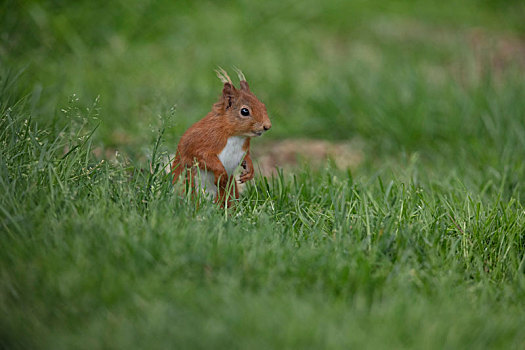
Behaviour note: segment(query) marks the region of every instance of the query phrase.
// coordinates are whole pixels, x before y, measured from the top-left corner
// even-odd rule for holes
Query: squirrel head
[[[228,120],[228,125],[231,125],[234,136],[258,137],[271,128],[271,123],[267,113],[266,106],[251,92],[248,84],[244,76],[240,70],[236,70],[238,74],[240,82],[240,89],[235,88],[226,72],[221,67],[216,73],[224,84],[221,97],[216,106],[220,115]]]

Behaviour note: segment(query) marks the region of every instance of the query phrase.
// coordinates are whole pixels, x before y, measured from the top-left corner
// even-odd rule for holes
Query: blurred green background
[[[172,125],[167,136],[173,147],[184,130],[207,113],[219,95],[221,86],[213,71],[217,67],[241,67],[255,92],[267,105],[275,128],[263,138],[313,137],[334,140],[363,138],[368,152],[380,156],[416,151],[433,158],[439,155],[456,158],[459,149],[479,157],[487,157],[486,150],[469,145],[481,142],[488,148],[497,147],[498,158],[503,148],[496,132],[525,146],[524,135],[515,135],[515,123],[522,121],[523,103],[514,100],[524,95],[525,7],[522,1],[333,1],[111,1],[7,1],[2,4],[0,63],[12,69],[25,68],[23,79],[33,86],[34,100],[42,119],[54,115],[58,124],[65,123],[59,109],[67,105],[68,98],[74,94],[87,107],[99,96],[101,126],[97,135],[103,145],[135,153],[151,139],[151,125],[156,125],[159,115],[167,115],[172,107],[176,107]],[[504,113],[504,117],[494,130],[493,110]]]

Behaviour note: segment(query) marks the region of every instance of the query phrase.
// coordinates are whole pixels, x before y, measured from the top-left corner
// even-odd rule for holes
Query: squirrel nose
[[[269,130],[271,128],[271,124],[269,125],[265,125],[263,126],[265,131]]]

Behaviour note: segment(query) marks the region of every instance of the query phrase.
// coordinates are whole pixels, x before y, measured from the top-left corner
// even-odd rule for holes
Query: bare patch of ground
[[[313,167],[320,167],[329,159],[333,160],[337,167],[344,169],[355,169],[362,163],[363,157],[362,144],[357,141],[332,142],[323,140],[311,139],[285,139],[253,147],[252,153],[256,169],[258,169],[263,176],[270,176],[276,174],[277,168],[281,168],[285,171],[290,171],[302,164],[306,163]]]
[[[105,159],[111,162],[115,162],[118,152],[116,149],[112,148],[108,148],[96,147],[92,151],[96,159]]]
[[[493,72],[497,74],[509,66],[514,65],[518,65],[525,68],[525,43],[524,38],[511,35],[495,35],[480,28],[472,29],[468,34],[468,41],[473,51],[480,70],[490,67]]]

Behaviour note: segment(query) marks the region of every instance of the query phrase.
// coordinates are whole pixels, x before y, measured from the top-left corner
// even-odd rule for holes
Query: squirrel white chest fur
[[[218,156],[229,176],[231,176],[235,170],[239,165],[245,154],[243,147],[246,137],[237,136],[233,136],[228,138],[226,145]]]
[[[219,154],[218,157],[229,176],[232,176],[235,171],[240,164],[246,152],[243,150],[243,146],[246,140],[246,137],[238,136],[233,136],[228,138],[226,145]],[[215,196],[217,193],[217,188],[214,182],[214,176],[213,172],[200,170],[198,176],[199,180],[197,182],[200,188],[205,191],[205,193]]]

